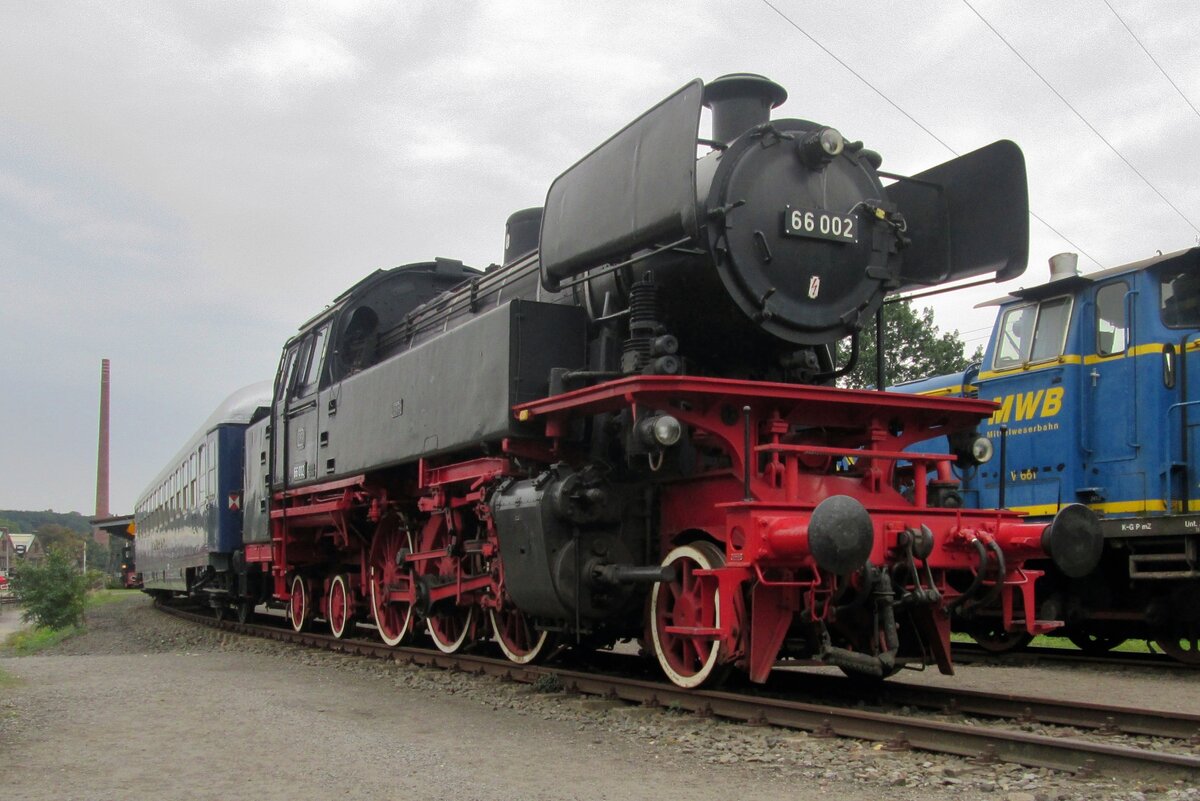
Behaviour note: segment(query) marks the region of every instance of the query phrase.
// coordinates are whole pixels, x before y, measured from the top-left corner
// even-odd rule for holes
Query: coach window
[[[198,449],[199,458],[198,459],[198,481],[199,491],[198,500],[202,501],[206,501],[210,495],[207,483],[207,467],[209,455],[207,447],[205,443],[201,443]]]
[[[209,434],[207,451],[209,455],[207,469],[207,491],[209,497],[214,497],[217,492],[216,475],[218,452],[217,454],[216,433]]]
[[[198,455],[194,453],[191,456],[189,462],[189,508],[196,508],[199,504],[199,498],[197,492],[200,476]]]
[[[1124,282],[1116,282],[1100,287],[1096,294],[1096,352],[1103,357],[1125,352],[1127,346],[1128,335],[1125,306],[1125,299],[1129,286]]]

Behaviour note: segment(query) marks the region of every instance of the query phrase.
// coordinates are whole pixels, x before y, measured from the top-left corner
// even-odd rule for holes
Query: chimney
[[[100,409],[97,472],[96,502],[95,518],[106,518],[110,516],[109,501],[109,405],[110,365],[109,359],[102,359],[101,374]]]
[[[745,73],[737,73],[722,76],[705,85],[701,102],[712,110],[712,139],[723,144],[729,144],[742,134],[758,125],[769,122],[771,109],[783,103],[787,98],[787,92],[779,85],[760,75]]]

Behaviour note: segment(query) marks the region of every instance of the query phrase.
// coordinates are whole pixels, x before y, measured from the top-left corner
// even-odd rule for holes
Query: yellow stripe
[[[937,397],[962,394],[963,388],[961,384],[956,386],[950,386],[934,390],[930,390],[917,393],[919,396]]]
[[[1090,365],[1120,360],[1125,358],[1152,355],[1161,355],[1164,343],[1159,342],[1140,345],[1121,352],[1105,356],[1093,354],[1082,357],[1072,354],[1064,355],[1050,362],[1041,362],[1035,365],[1021,366],[981,372],[977,379],[983,380],[1038,371],[1067,364],[1079,364]],[[1188,343],[1187,352],[1200,351],[1200,339]]]
[[[1162,499],[1145,499],[1141,500],[1088,504],[1089,508],[1097,512],[1108,514],[1123,514],[1143,512],[1165,512],[1167,503]],[[1044,504],[1025,506],[1010,506],[1010,510],[1032,516],[1042,517],[1055,515],[1060,507],[1056,504]],[[1200,501],[1190,500],[1188,504],[1188,511],[1200,511]],[[1173,512],[1178,513],[1182,512],[1182,502],[1177,500],[1172,502]]]
[[[1014,506],[1007,507],[1012,511],[1031,516],[1040,517],[1051,516],[1057,513],[1059,506],[1055,504],[1045,504],[1044,505]]]
[[[1084,363],[1088,365],[1118,360],[1128,357],[1135,357],[1149,355],[1161,355],[1163,351],[1163,344],[1169,344],[1160,342],[1146,344],[1134,347],[1124,351],[1107,356],[1095,355],[1085,356]],[[1200,350],[1200,339],[1188,343],[1188,352]]]

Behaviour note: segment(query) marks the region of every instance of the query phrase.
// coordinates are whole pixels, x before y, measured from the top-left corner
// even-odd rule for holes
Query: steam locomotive
[[[981,429],[1003,455],[987,466],[963,472],[961,490],[966,506],[1009,507],[1035,520],[1049,521],[1065,502],[1082,502],[1098,514],[1105,545],[1099,568],[1086,576],[1068,577],[1048,563],[1038,586],[1048,614],[1067,621],[1061,634],[1088,653],[1105,653],[1129,639],[1146,639],[1178,661],[1200,666],[1200,470],[1197,465],[1200,437],[1194,399],[1200,329],[1200,248],[1193,248],[1079,276],[1074,253],[1051,258],[1051,280],[986,304],[998,307],[996,323],[982,362],[956,374],[921,380],[894,389],[928,396],[966,395],[992,399],[1000,405]],[[997,618],[982,611],[961,623],[985,647],[999,651],[1022,647],[1029,637],[993,626]],[[945,443],[928,443],[926,449],[946,449]]]
[[[1039,634],[1060,624],[1020,612],[1037,608],[1029,559],[1048,558],[1070,575],[1091,571],[1100,553],[1096,516],[1082,506],[1066,506],[1049,523],[1029,524],[1010,511],[964,510],[951,464],[977,461],[985,451],[975,428],[996,408],[991,402],[836,389],[830,384],[852,365],[835,363],[835,343],[848,337],[856,359],[858,337],[888,293],[987,274],[1004,281],[1023,272],[1027,256],[1027,201],[1023,156],[1005,140],[910,177],[881,172],[881,156],[830,127],[800,119],[771,119],[787,92],[762,76],[739,74],[683,86],[584,157],[551,183],[544,206],[509,218],[503,263],[479,272],[447,258],[377,271],[342,294],[287,342],[268,399],[215,422],[193,442],[233,431],[206,463],[225,470],[239,445],[245,460],[240,490],[223,494],[219,469],[200,493],[187,480],[190,455],[174,466],[186,494],[148,491],[138,545],[147,591],[187,593],[245,617],[260,601],[284,607],[296,630],[323,619],[338,638],[367,622],[391,645],[424,628],[437,648],[450,653],[491,637],[515,663],[540,659],[557,643],[590,647],[638,639],[677,685],[712,684],[733,667],[761,683],[780,659],[814,660],[878,678],[909,664],[935,664],[950,673],[949,622],[952,610],[998,601],[1005,629]],[[172,553],[172,537],[210,543],[205,561],[155,558],[141,547]],[[950,436],[954,453],[913,454],[906,447],[938,435]],[[711,138],[699,138],[703,108],[711,109]]]

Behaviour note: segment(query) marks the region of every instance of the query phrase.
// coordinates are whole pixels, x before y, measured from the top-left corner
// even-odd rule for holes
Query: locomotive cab
[[[429,262],[376,271],[337,297],[331,308],[303,325],[299,333],[285,345],[276,379],[273,409],[274,428],[289,447],[273,447],[272,485],[284,488],[303,484],[338,472],[336,456],[321,456],[320,451],[327,451],[331,435],[330,428],[337,408],[340,382],[390,357],[410,344],[413,332],[406,330],[406,320],[410,312],[479,273],[456,260],[439,259]]]

